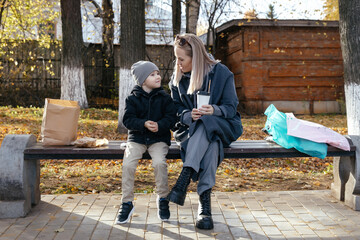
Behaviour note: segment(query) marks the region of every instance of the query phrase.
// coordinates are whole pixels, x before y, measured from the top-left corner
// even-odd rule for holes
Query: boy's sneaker
[[[127,203],[122,203],[116,220],[116,224],[123,224],[127,223],[132,215],[134,210],[134,206],[133,206],[132,202],[125,202]]]
[[[169,205],[169,201],[165,198],[159,198],[158,196],[157,200],[158,214],[158,216],[161,221],[165,221],[169,220],[170,216]]]

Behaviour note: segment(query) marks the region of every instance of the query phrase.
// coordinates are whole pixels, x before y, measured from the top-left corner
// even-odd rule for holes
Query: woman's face
[[[177,64],[180,69],[183,73],[190,72],[191,72],[192,68],[192,57],[187,55],[185,50],[182,49],[178,47],[175,47],[174,51],[177,62]]]

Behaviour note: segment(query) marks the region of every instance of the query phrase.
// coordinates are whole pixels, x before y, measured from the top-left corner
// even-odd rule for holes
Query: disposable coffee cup
[[[203,106],[203,105],[207,105],[209,104],[210,94],[206,92],[202,91],[198,91],[200,92],[197,92],[197,108],[199,108]]]

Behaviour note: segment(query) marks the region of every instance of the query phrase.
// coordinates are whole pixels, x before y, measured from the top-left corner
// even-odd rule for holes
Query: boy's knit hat
[[[134,63],[131,68],[131,73],[137,85],[142,86],[142,85],[150,74],[154,71],[159,71],[158,67],[153,63],[148,61],[139,61],[135,63]]]

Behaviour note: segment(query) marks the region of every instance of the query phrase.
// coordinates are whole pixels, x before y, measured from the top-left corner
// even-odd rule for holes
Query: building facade
[[[237,92],[240,101],[241,110],[249,114],[263,113],[270,104],[274,104],[279,110],[286,112],[293,112],[298,114],[327,113],[339,113],[344,111],[344,94],[343,65],[340,44],[338,21],[294,20],[276,20],[242,19],[228,22],[217,28],[217,37],[216,56],[226,64],[235,76]]]

